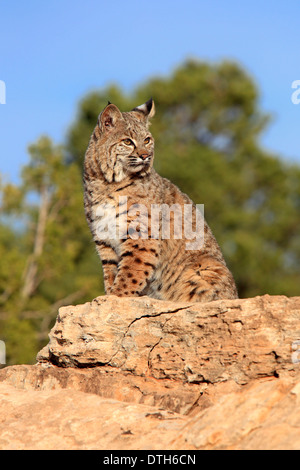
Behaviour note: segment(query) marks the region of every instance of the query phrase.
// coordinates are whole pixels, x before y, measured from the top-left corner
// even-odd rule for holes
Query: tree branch
[[[22,299],[28,299],[34,292],[37,285],[38,260],[42,254],[44,245],[45,237],[45,232],[48,215],[51,199],[49,188],[45,185],[41,192],[41,200],[39,208],[39,212],[38,221],[36,227],[35,239],[34,243],[33,252],[28,261],[23,278],[24,278],[23,289],[22,287],[21,295]]]

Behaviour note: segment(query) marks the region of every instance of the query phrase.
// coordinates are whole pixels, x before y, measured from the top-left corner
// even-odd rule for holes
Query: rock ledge
[[[295,449],[300,447],[300,383],[300,297],[265,296],[248,299],[225,300],[206,303],[177,304],[146,298],[120,298],[113,296],[104,296],[82,305],[61,308],[49,336],[49,343],[38,355],[36,365],[9,366],[0,370],[0,414],[1,418],[0,449],[188,449]]]

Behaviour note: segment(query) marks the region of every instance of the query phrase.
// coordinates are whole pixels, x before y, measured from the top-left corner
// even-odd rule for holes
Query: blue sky
[[[239,62],[254,79],[260,91],[260,105],[262,110],[273,115],[273,120],[262,137],[262,145],[276,154],[291,160],[300,161],[299,125],[300,121],[300,106],[292,103],[292,82],[300,79],[300,4],[299,0],[274,1],[200,0],[115,0],[110,2],[98,0],[52,0],[47,2],[42,0],[0,0],[0,79],[6,83],[6,104],[0,104],[0,171],[8,180],[17,181],[21,166],[28,161],[27,146],[43,134],[49,135],[58,143],[63,141],[70,124],[75,117],[78,100],[92,89],[104,87],[112,82],[119,84],[126,92],[152,76],[168,74],[189,56],[213,62],[229,59]]]

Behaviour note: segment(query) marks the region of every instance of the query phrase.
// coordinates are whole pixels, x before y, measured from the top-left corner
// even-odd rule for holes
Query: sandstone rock
[[[161,446],[168,448],[169,440],[176,437],[178,429],[185,422],[185,418],[172,412],[156,409],[142,405],[128,404],[69,389],[54,391],[30,391],[18,390],[7,384],[0,384],[0,449],[11,450],[34,450],[111,449],[128,449],[143,448],[157,449]]]
[[[239,450],[299,450],[300,446],[300,373],[295,379],[265,379],[256,381],[252,384],[244,387],[238,392],[225,395],[219,399],[218,403],[190,419],[186,425],[171,444],[172,448],[177,449],[186,447],[207,450],[228,450],[232,449]]]
[[[208,303],[178,304],[146,298],[121,298],[113,296],[103,296],[83,305],[60,308],[56,323],[51,331],[49,344],[38,354],[38,361],[44,361],[64,367],[86,367],[105,366],[125,372],[129,372],[135,376],[174,380],[191,383],[216,383],[232,379],[239,384],[245,384],[256,378],[270,376],[277,376],[283,372],[295,370],[295,365],[292,361],[292,346],[300,337],[300,297],[288,298],[282,296],[265,296],[248,299],[222,300]]]
[[[145,404],[153,406],[183,414],[188,414],[199,408],[205,408],[208,404],[208,399],[203,397],[201,404],[197,402],[207,388],[205,384],[203,386],[166,380],[156,380],[150,377],[140,377],[107,367],[101,367],[82,369],[71,367],[63,368],[48,364],[38,364],[33,366],[27,365],[7,367],[0,372],[0,380],[12,385],[18,389],[35,390],[57,390],[66,388],[99,395],[106,398],[111,398],[125,402]]]
[[[71,450],[99,449],[106,450],[120,449],[151,450],[198,450],[263,449],[276,450],[281,449],[296,450],[300,448],[300,400],[299,373],[294,379],[258,379],[253,384],[244,386],[237,392],[224,395],[216,404],[192,417],[146,405],[126,403],[71,389],[34,391],[17,389],[5,382],[0,383],[0,449],[27,450],[47,449],[54,450],[66,449]]]
[[[146,298],[120,298],[112,296],[99,297],[83,305],[60,308],[56,322],[49,335],[49,343],[38,355],[38,364],[6,367],[0,371],[0,448],[7,449],[198,449],[297,449],[300,445],[299,379],[300,375],[300,297],[266,296],[249,299],[222,300],[203,304],[177,304]]]

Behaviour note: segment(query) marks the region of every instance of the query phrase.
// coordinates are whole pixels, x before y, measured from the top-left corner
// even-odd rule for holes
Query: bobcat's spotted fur
[[[217,299],[238,297],[234,280],[226,265],[220,249],[207,223],[204,220],[204,243],[201,249],[186,250],[186,238],[177,239],[174,235],[174,216],[171,211],[170,239],[166,239],[159,235],[158,239],[151,238],[151,207],[155,204],[179,205],[180,208],[189,203],[193,208],[193,227],[195,228],[195,206],[190,199],[169,181],[157,174],[153,167],[154,141],[149,129],[149,120],[154,116],[154,104],[151,100],[129,112],[122,112],[114,105],[109,103],[100,115],[86,151],[84,167],[84,197],[86,217],[102,262],[106,294],[113,294],[119,296],[139,296],[146,295],[159,299],[177,301],[211,301]],[[131,239],[129,232],[126,238],[112,238],[102,237],[97,228],[104,214],[103,207],[112,212],[111,224],[125,216],[127,227],[134,219],[132,208],[141,203],[147,210],[142,227],[135,229],[141,235]],[[105,219],[110,221],[110,212]]]

